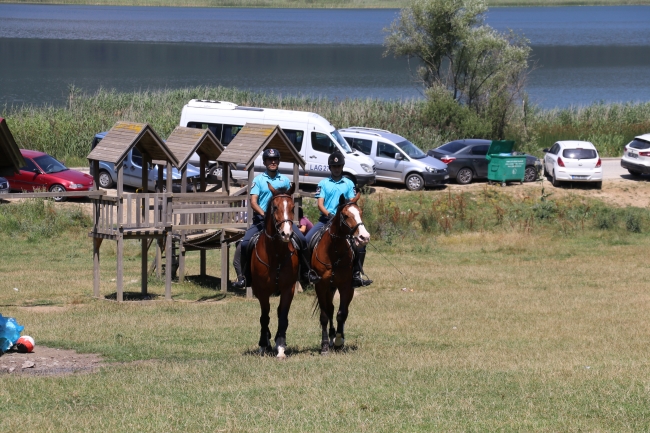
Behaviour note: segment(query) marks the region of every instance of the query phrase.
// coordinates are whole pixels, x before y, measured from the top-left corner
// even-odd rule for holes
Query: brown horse
[[[336,351],[342,349],[344,345],[344,327],[348,314],[348,309],[354,295],[354,289],[352,285],[353,261],[353,248],[366,245],[370,239],[370,235],[364,227],[361,217],[363,213],[356,203],[360,196],[357,192],[356,197],[346,202],[342,194],[340,198],[336,214],[330,223],[326,226],[322,237],[313,251],[311,263],[313,268],[321,278],[315,285],[320,313],[320,320],[322,331],[321,354],[327,354],[332,345]],[[334,308],[333,299],[337,288],[340,295],[339,309],[336,316],[337,322],[337,328],[335,331],[333,321]]]
[[[260,323],[261,329],[259,344],[261,353],[271,349],[269,323],[270,302],[268,298],[275,293],[280,292],[280,303],[277,310],[278,318],[278,328],[275,338],[277,357],[281,359],[285,358],[286,340],[286,331],[288,327],[288,316],[295,289],[295,284],[298,279],[299,260],[298,253],[290,241],[292,233],[294,214],[294,203],[292,195],[294,191],[294,184],[291,185],[288,191],[276,190],[269,184],[269,189],[274,194],[265,213],[265,227],[252,253],[251,262],[252,289],[253,293],[259,301],[261,309]]]

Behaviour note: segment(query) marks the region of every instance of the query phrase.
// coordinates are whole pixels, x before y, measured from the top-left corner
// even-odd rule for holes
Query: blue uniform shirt
[[[324,206],[330,214],[335,214],[338,206],[341,194],[343,194],[345,199],[348,200],[354,198],[356,194],[355,188],[353,182],[349,179],[345,177],[341,177],[340,181],[335,181],[330,177],[329,179],[325,179],[319,182],[316,193],[316,198],[324,198]]]
[[[275,189],[282,188],[290,188],[290,182],[288,178],[278,172],[274,178],[270,177],[266,171],[254,178],[251,190],[251,195],[258,195],[258,204],[262,210],[266,211],[273,194],[269,189],[267,183],[270,183]]]

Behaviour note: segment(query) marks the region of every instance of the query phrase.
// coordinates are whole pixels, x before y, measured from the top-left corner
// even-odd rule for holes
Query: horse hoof
[[[321,346],[321,355],[328,355],[330,346],[329,342],[323,342]]]
[[[267,347],[264,347],[260,346],[258,350],[258,354],[261,356],[263,356],[265,355],[267,351]]]
[[[340,350],[343,348],[344,344],[344,338],[340,335],[342,334],[337,334],[335,339],[334,342],[334,346],[335,350]]]
[[[277,358],[281,360],[282,360],[286,359],[285,348],[283,347],[278,347],[277,349],[278,351]]]

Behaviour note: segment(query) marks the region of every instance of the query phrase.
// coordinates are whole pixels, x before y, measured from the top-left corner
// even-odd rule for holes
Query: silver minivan
[[[350,127],[344,129],[340,129],[339,132],[353,149],[368,156],[374,160],[376,169],[376,180],[381,181],[403,183],[408,190],[415,191],[431,186],[439,186],[445,184],[449,178],[447,165],[438,159],[429,156],[415,145],[403,137],[385,130],[361,127]]]

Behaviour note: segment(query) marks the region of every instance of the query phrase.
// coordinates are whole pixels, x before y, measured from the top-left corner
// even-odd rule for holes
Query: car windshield
[[[395,144],[410,157],[416,159],[421,159],[427,156],[424,152],[415,145],[409,141],[407,140]]]
[[[346,140],[343,138],[337,130],[331,131],[331,135],[335,138],[339,145],[343,148],[346,153],[351,153],[353,152]]]
[[[463,149],[468,146],[464,143],[458,142],[451,142],[441,146],[436,150],[446,153],[448,153],[452,154],[457,152]]]
[[[45,155],[34,158],[34,160],[38,165],[46,174],[50,174],[68,170],[68,169],[65,165],[49,155]]]
[[[570,159],[593,159],[597,158],[597,152],[593,149],[588,149],[579,148],[575,149],[564,149],[562,155],[564,157]]]

